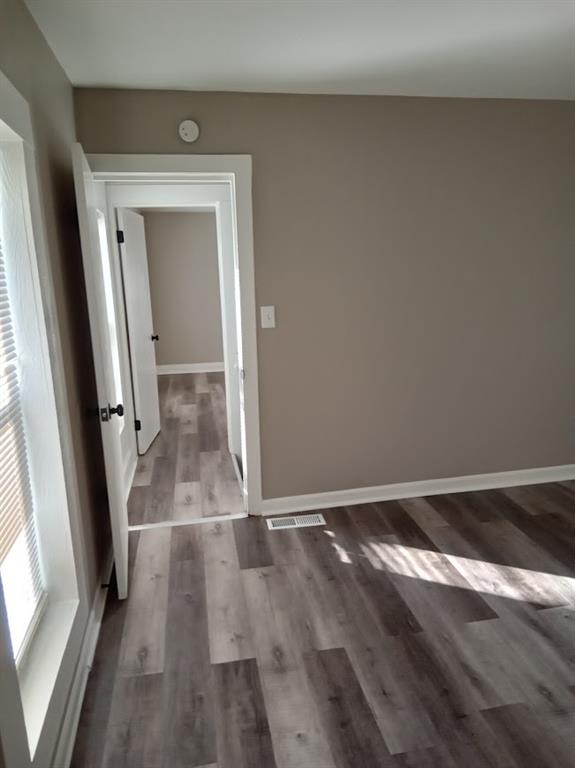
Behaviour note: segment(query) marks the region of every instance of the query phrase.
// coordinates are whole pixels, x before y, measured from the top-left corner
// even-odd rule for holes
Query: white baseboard
[[[291,514],[298,512],[397,499],[420,497],[449,493],[483,490],[514,486],[564,481],[575,479],[575,464],[512,471],[427,480],[343,490],[286,497],[263,499],[261,509],[263,515]]]
[[[83,640],[76,670],[72,683],[61,730],[52,765],[62,768],[69,768],[71,761],[85,692],[98,640],[108,592],[108,587],[103,585],[109,584],[113,566],[113,556],[110,555],[95,593]]]
[[[174,374],[205,373],[220,372],[224,371],[224,362],[207,362],[205,363],[181,364],[157,365],[157,375]]]

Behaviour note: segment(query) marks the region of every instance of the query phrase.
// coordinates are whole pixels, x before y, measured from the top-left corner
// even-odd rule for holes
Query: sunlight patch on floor
[[[362,551],[374,568],[410,578],[420,579],[447,586],[465,588],[509,599],[535,603],[541,605],[566,605],[575,607],[575,579],[568,577],[512,566],[499,564],[392,543],[374,542],[362,546]]]

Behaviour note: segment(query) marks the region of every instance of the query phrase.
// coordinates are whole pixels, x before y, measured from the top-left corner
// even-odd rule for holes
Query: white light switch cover
[[[275,328],[276,325],[275,320],[275,306],[260,306],[261,318],[261,328]]]

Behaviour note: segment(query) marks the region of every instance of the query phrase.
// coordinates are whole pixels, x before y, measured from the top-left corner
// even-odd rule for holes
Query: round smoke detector
[[[200,131],[199,126],[195,121],[191,120],[185,120],[180,123],[178,130],[180,138],[184,141],[188,143],[194,142],[198,139]]]

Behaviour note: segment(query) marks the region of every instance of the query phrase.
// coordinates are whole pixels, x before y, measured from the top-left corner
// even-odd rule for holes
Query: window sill
[[[39,623],[25,658],[18,671],[24,715],[30,752],[34,756],[44,724],[54,689],[79,607],[79,601],[75,599],[48,604]]]

